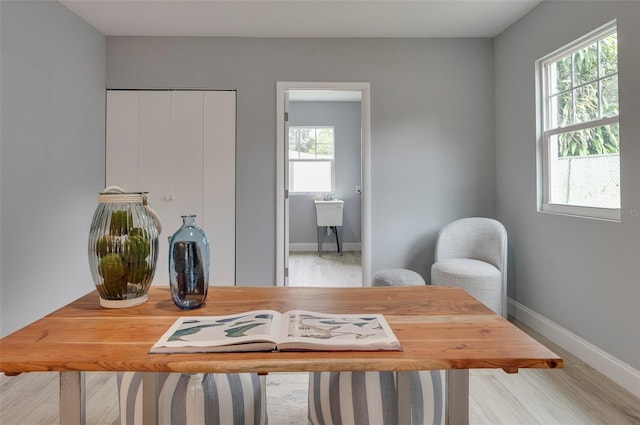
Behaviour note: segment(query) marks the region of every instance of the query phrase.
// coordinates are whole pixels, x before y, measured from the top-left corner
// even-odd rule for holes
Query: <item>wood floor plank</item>
[[[324,252],[320,258],[317,252],[291,252],[289,255],[289,286],[310,286],[339,287],[362,286],[361,251],[345,251],[342,256],[336,252]]]
[[[117,384],[115,374],[107,372],[95,372],[86,377],[91,389],[87,394],[86,404],[87,406],[87,421],[91,423],[102,424],[110,424],[115,425],[119,424],[119,410],[117,392]],[[106,404],[105,400],[110,400]]]
[[[493,425],[492,423],[483,410],[471,394],[471,390],[470,388],[469,411],[469,423],[475,425]],[[470,387],[472,379],[470,375]]]
[[[503,423],[526,425],[539,425],[537,419],[526,409],[518,398],[496,378],[496,374],[489,375],[480,375],[470,376],[470,396],[482,410],[484,414],[492,424]]]

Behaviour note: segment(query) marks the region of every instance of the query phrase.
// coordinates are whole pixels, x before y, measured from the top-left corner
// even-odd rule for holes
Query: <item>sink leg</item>
[[[318,256],[321,257],[322,253],[322,247],[321,249],[323,239],[321,239],[322,230],[321,232],[322,227],[321,226],[317,226],[317,234],[318,252]]]

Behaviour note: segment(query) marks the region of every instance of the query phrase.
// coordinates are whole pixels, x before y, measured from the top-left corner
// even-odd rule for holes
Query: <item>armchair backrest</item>
[[[506,269],[507,249],[507,235],[506,230],[500,222],[494,219],[479,217],[471,217],[457,220],[444,226],[439,232],[435,248],[435,261],[450,258],[467,258],[485,261],[493,265],[504,273]]]

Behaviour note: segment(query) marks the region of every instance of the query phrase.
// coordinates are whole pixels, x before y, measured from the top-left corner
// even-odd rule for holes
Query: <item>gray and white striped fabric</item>
[[[201,374],[157,373],[158,424],[187,425],[267,425],[266,390],[266,377],[255,374],[244,373],[240,374]],[[143,374],[138,372],[118,373],[118,385],[120,409],[120,425],[135,425],[142,424],[142,386]]]
[[[309,381],[309,404],[308,419],[312,425],[397,425],[398,419],[396,372],[312,372]],[[439,371],[429,371],[411,372],[411,425],[434,424],[445,424],[445,373]]]

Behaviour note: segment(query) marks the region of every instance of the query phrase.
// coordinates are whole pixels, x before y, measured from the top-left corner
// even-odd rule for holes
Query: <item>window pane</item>
[[[303,128],[289,127],[289,150],[295,152],[308,152],[311,138],[311,133],[310,129]]]
[[[571,72],[572,68],[571,59],[571,55],[568,55],[549,66],[552,74],[550,79],[551,85],[550,92],[554,94],[571,88]]]
[[[599,155],[598,154],[619,153],[619,125],[616,123],[609,125],[589,128],[581,130],[568,132],[560,134],[557,138],[557,151],[559,157],[572,156]]]
[[[298,158],[297,142],[299,139],[299,129],[290,127],[289,130],[289,158]]]
[[[606,208],[620,208],[620,196],[618,124],[611,125],[564,133],[551,138],[551,142],[558,146],[557,155],[550,157],[550,179],[551,183],[549,201],[555,204],[559,204]]]
[[[618,103],[618,80],[617,75],[612,77],[602,80],[602,100],[601,104],[602,110],[602,116],[605,117],[615,116],[619,114]]]
[[[295,192],[332,192],[331,181],[331,173],[332,165],[330,161],[294,161],[290,163],[290,174],[289,178],[290,184],[290,191]]]
[[[334,128],[330,128],[328,127],[326,128],[321,128],[317,129],[317,134],[316,139],[318,143],[327,144],[333,144],[334,138]]]
[[[583,122],[593,120],[598,118],[599,109],[598,102],[598,84],[596,83],[589,84],[576,89],[575,92],[575,110],[576,122]]]
[[[594,43],[574,53],[573,57],[574,73],[574,86],[576,86],[591,82],[597,79],[598,65],[598,53],[597,44]]]
[[[550,98],[551,121],[549,127],[550,128],[556,128],[565,126],[573,123],[573,115],[572,92],[566,92]]]
[[[314,142],[314,133],[313,129],[301,128],[299,131],[299,139],[297,143],[297,150],[300,152],[308,152],[312,149]]]
[[[600,73],[601,77],[607,76],[617,72],[617,34],[614,33],[599,42],[600,48]]]
[[[331,144],[319,144],[318,143],[316,153],[317,151],[318,158],[328,159],[332,159],[334,155],[334,146],[331,142]]]

